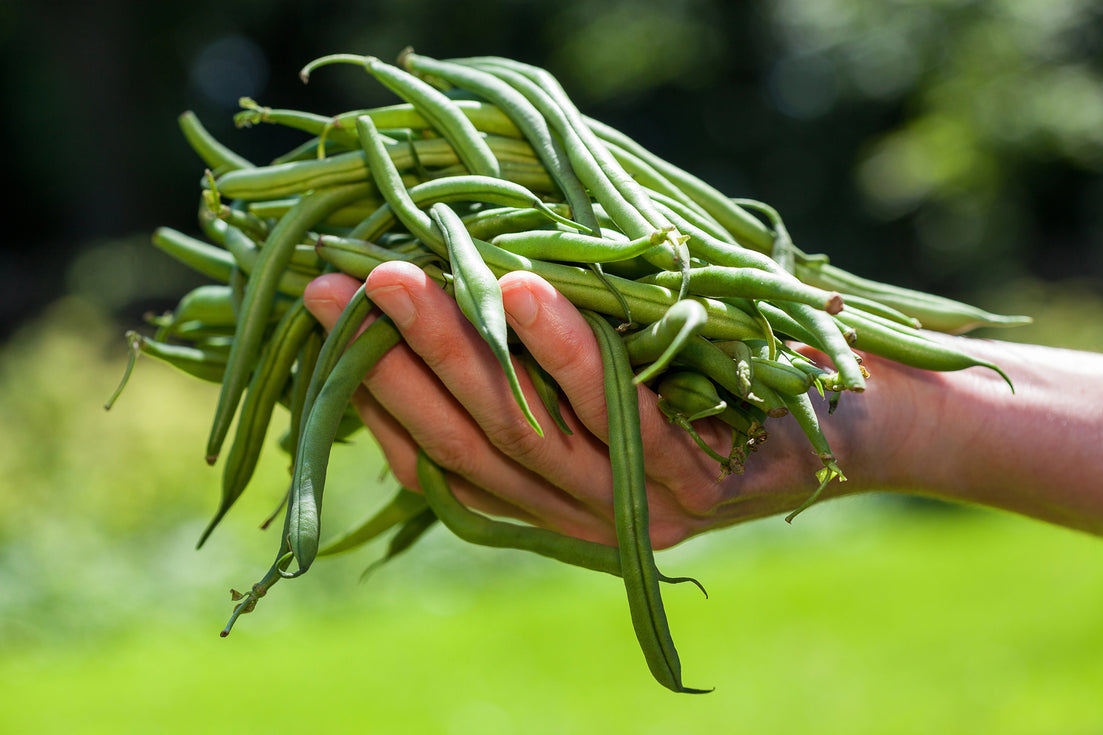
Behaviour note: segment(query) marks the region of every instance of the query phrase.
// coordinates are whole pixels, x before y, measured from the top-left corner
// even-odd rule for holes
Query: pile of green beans
[[[666,619],[659,584],[686,580],[659,573],[649,537],[637,385],[645,383],[658,392],[660,409],[717,462],[717,477],[739,473],[768,435],[767,420],[796,420],[822,464],[818,488],[787,520],[812,503],[829,482],[846,480],[813,409],[813,393],[834,402],[842,392],[862,392],[868,377],[860,355],[869,352],[924,369],[999,368],[925,336],[921,328],[958,333],[980,326],[1015,325],[1028,319],[995,315],[954,301],[859,278],[795,247],[778,213],[763,202],[733,199],[578,110],[553,75],[540,68],[495,56],[440,60],[405,51],[394,65],[373,57],[338,54],[317,59],[303,68],[303,80],[326,64],[356,64],[400,99],[396,104],[331,116],[262,106],[246,98],[236,119],[240,128],[273,123],[303,132],[303,143],[266,165],[255,165],[213,138],[192,113],[180,116],[181,130],[204,165],[196,235],[162,227],[153,234],[154,245],[214,281],[185,294],[171,312],[148,317],[153,334],[128,333],[133,355],[148,354],[221,388],[205,453],[208,463],[223,462],[221,498],[200,546],[250,484],[278,405],[287,410],[290,424],[280,445],[290,454],[290,480],[270,521],[285,514],[278,551],[266,575],[246,593],[233,592],[236,605],[223,635],[279,580],[302,575],[319,556],[341,553],[391,532],[384,561],[404,551],[438,522],[472,543],[521,549],[623,578],[636,635],[654,678],[673,691],[688,692]],[[321,509],[331,448],[363,428],[349,399],[369,367],[402,338],[385,316],[360,331],[372,305],[361,288],[328,334],[310,316],[301,299],[306,283],[323,272],[342,272],[362,279],[378,265],[395,259],[414,263],[446,290],[491,349],[533,431],[544,434],[520,387],[518,368],[526,372],[561,432],[558,386],[509,335],[497,278],[521,269],[540,274],[580,309],[600,345],[609,418],[617,547],[580,541],[534,527],[491,519],[462,506],[451,493],[442,470],[423,452],[418,462],[419,493],[401,487],[382,509],[322,543]],[[732,428],[730,450],[719,452],[695,434],[695,420],[717,418]],[[830,360],[820,365],[793,348],[795,342],[815,347]]]

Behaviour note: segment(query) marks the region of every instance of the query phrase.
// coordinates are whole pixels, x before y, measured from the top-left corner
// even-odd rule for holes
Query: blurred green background
[[[763,199],[779,209],[798,244],[858,273],[1036,318],[1032,326],[988,336],[1099,351],[1103,343],[1103,8],[1085,0],[787,1],[656,0],[609,2],[469,1],[160,3],[7,1],[0,5],[0,123],[11,190],[4,197],[8,226],[0,264],[0,732],[286,732],[317,729],[450,733],[728,732],[909,733],[1091,733],[1103,731],[1103,546],[1098,539],[1002,514],[901,499],[853,498],[820,506],[791,527],[774,518],[693,540],[662,555],[664,571],[701,578],[711,598],[677,587],[666,594],[688,685],[717,688],[706,697],[673,696],[651,681],[631,631],[619,582],[520,555],[463,546],[440,531],[361,582],[360,574],[381,551],[377,545],[320,565],[300,581],[282,584],[224,640],[217,636],[231,609],[228,588],[249,586],[267,568],[276,541],[257,527],[276,505],[287,470],[275,449],[267,453],[260,479],[200,552],[193,546],[217,500],[218,476],[201,458],[215,392],[151,360],[141,360],[127,391],[108,414],[101,407],[124,371],[124,331],[198,281],[147,244],[159,224],[192,232],[201,167],[176,130],[176,115],[191,108],[222,141],[258,161],[296,143],[274,129],[234,130],[237,97],[327,113],[395,101],[363,75],[334,70],[302,86],[296,71],[316,55],[347,50],[392,58],[406,45],[438,57],[501,53],[545,66],[557,74],[582,108],[734,195]],[[336,451],[327,512],[333,530],[376,509],[392,490],[370,439]]]

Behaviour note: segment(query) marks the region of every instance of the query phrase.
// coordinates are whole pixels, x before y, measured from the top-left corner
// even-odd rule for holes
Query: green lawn
[[[816,506],[790,526],[773,518],[696,539],[659,556],[664,573],[699,577],[711,595],[707,600],[687,584],[664,590],[687,685],[716,689],[701,696],[671,694],[651,679],[633,636],[620,581],[514,552],[469,547],[438,529],[412,550],[359,583],[358,574],[379,552],[378,546],[319,564],[300,580],[281,582],[226,640],[217,636],[231,609],[227,588],[248,586],[268,567],[276,542],[255,525],[271,508],[286,471],[281,458],[270,454],[260,481],[201,551],[193,546],[217,498],[217,475],[199,458],[214,393],[152,362],[143,362],[119,404],[107,415],[100,406],[122,370],[116,354],[102,355],[89,347],[105,338],[75,310],[63,310],[33,338],[19,338],[0,359],[0,460],[9,483],[0,504],[0,733],[250,733],[254,732],[517,733],[931,733],[1070,734],[1103,732],[1103,544],[1099,539],[1006,515],[859,497]],[[389,492],[370,441],[337,452],[326,507],[331,519],[365,514]]]
[[[152,608],[133,627],[102,639],[10,651],[0,666],[0,725],[7,732],[135,733],[350,731],[354,722],[374,732],[493,733],[723,732],[774,733],[1091,733],[1103,728],[1103,625],[1103,545],[1094,539],[1016,519],[979,514],[900,518],[839,506],[805,531],[748,526],[663,556],[668,571],[695,574],[710,588],[709,600],[682,586],[666,593],[687,684],[716,688],[707,696],[674,695],[651,681],[632,636],[618,581],[509,553],[467,548],[440,535],[358,585],[352,563],[323,582],[341,586],[342,602],[325,599],[314,612],[305,603],[322,583],[302,580],[278,588],[224,640],[215,635],[229,606],[212,606],[205,616],[163,624]]]

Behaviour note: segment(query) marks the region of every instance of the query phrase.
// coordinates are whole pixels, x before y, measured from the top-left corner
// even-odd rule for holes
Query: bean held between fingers
[[[675,692],[700,692],[685,686],[658,585],[676,580],[658,572],[651,540],[648,459],[644,454],[642,411],[664,430],[664,416],[688,432],[704,456],[732,475],[767,459],[757,452],[776,422],[788,422],[817,457],[814,492],[793,500],[789,521],[847,478],[824,429],[832,413],[816,414],[813,396],[859,393],[873,380],[861,360],[870,354],[926,370],[989,369],[1008,379],[999,366],[968,354],[918,328],[957,333],[979,326],[1009,326],[1029,321],[860,277],[796,246],[779,212],[766,203],[731,197],[616,130],[585,115],[549,71],[510,59],[482,56],[438,60],[406,49],[394,65],[372,56],[338,53],[318,58],[303,67],[303,79],[329,63],[354,63],[399,99],[394,104],[330,114],[268,107],[243,98],[238,126],[277,125],[306,137],[267,165],[256,165],[213,138],[192,112],[178,120],[203,169],[197,238],[166,226],[154,232],[153,245],[213,282],[181,295],[176,310],[147,319],[154,337],[128,332],[131,358],[111,406],[143,353],[220,387],[207,444],[208,461],[215,464],[236,420],[219,506],[203,538],[251,484],[261,444],[280,404],[289,413],[284,449],[290,456],[290,481],[278,490],[287,499],[274,562],[252,589],[232,593],[235,605],[223,635],[280,580],[303,575],[320,556],[344,552],[393,530],[383,562],[403,553],[439,524],[472,543],[521,549],[622,578],[637,639],[654,679]],[[448,488],[449,471],[420,451],[416,472],[424,495],[403,488],[374,515],[323,543],[322,506],[332,448],[364,427],[350,403],[368,371],[402,337],[388,318],[375,316],[361,285],[325,337],[300,299],[311,279],[328,272],[362,279],[394,259],[415,265],[448,294],[483,339],[503,372],[502,396],[486,396],[549,441],[583,451],[599,447],[608,466],[616,547],[582,542],[530,524],[503,523],[467,509]],[[601,358],[600,392],[605,398],[607,439],[564,397],[570,395],[508,328],[498,278],[519,270],[539,275],[582,315]],[[552,418],[560,430],[545,438],[536,414]],[[716,442],[730,429],[730,450]],[[494,447],[511,463],[510,448]],[[541,399],[530,407],[525,390]]]

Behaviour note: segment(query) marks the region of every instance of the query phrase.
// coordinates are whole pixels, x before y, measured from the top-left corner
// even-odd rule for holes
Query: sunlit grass
[[[341,587],[344,602],[323,604],[316,612],[290,600],[315,593],[313,581],[286,583],[225,641],[215,634],[223,611],[204,610],[191,620],[162,623],[155,607],[124,633],[74,646],[44,646],[10,655],[0,667],[5,695],[0,717],[14,731],[58,732],[79,716],[84,732],[290,731],[304,728],[369,729],[390,732],[678,732],[961,733],[1090,732],[1103,715],[1097,696],[1103,677],[1103,549],[1095,539],[1013,518],[970,513],[961,518],[903,518],[857,509],[850,520],[825,508],[810,534],[760,523],[670,555],[669,568],[699,576],[712,593],[707,601],[686,587],[669,590],[666,597],[688,684],[717,687],[704,696],[673,695],[651,681],[632,636],[619,581],[523,557],[503,566],[501,553],[464,547],[440,534],[359,586],[349,575],[326,580]]]

